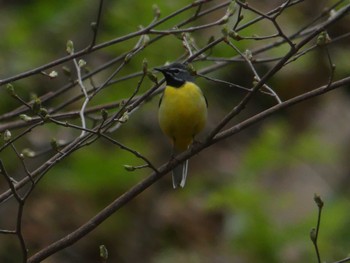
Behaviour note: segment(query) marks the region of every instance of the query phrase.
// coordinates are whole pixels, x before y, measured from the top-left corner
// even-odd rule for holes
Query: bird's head
[[[182,86],[186,81],[194,82],[194,77],[191,75],[186,66],[180,63],[174,63],[163,67],[155,68],[154,69],[161,72],[164,76],[166,80],[168,86],[178,87]]]

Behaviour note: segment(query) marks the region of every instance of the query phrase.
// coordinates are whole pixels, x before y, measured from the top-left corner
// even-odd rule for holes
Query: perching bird
[[[186,150],[192,142],[195,135],[199,133],[205,126],[207,117],[207,102],[201,90],[194,82],[194,78],[187,69],[185,65],[179,63],[175,63],[164,67],[155,68],[155,70],[162,72],[166,80],[167,84],[159,105],[159,123],[162,130],[172,141],[173,145],[173,154],[177,154]],[[184,187],[186,180],[188,168],[188,159],[183,164],[179,165],[172,170],[173,188]]]

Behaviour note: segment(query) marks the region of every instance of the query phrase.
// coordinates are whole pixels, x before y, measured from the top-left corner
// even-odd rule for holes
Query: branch
[[[310,233],[310,238],[312,241],[314,245],[317,257],[318,263],[321,263],[321,259],[319,250],[318,245],[318,238],[320,227],[321,217],[322,209],[324,204],[322,200],[319,195],[315,194],[314,196],[314,200],[318,207],[318,212],[317,223],[316,228],[312,228],[311,232]]]
[[[96,22],[93,22],[91,25],[93,32],[93,36],[89,49],[92,49],[95,45],[99,28],[101,20],[102,11],[103,3],[104,0],[100,0],[100,2],[98,10]]]
[[[158,169],[158,173],[153,173],[147,178],[143,180],[131,188],[122,195],[116,199],[109,205],[80,227],[66,236],[48,246],[29,258],[28,263],[40,262],[56,252],[70,246],[92,231],[110,216],[145,190],[169,172],[180,163],[200,152],[211,145],[223,140],[231,136],[264,119],[269,116],[293,105],[320,95],[340,87],[350,84],[350,77],[334,82],[330,85],[320,87],[312,91],[276,105],[240,123],[218,134],[212,139],[208,139],[202,144],[196,144],[188,150],[179,155],[174,159],[163,165]]]
[[[36,68],[19,74],[11,77],[0,80],[0,86],[4,85],[8,83],[13,82],[26,77],[40,73],[40,72],[58,65],[71,60],[107,47],[113,45],[120,43],[125,41],[148,33],[151,29],[180,14],[192,8],[210,1],[206,0],[198,0],[176,11],[155,23],[154,23],[149,26],[121,37],[116,38],[94,46],[79,51],[75,53],[61,58],[41,66]]]
[[[324,45],[329,64],[329,78],[327,84],[283,102],[279,98],[276,92],[266,83],[289,63],[293,62],[320,45],[309,45],[324,30],[349,13],[350,5],[346,5],[325,19],[326,14],[330,13],[331,7],[309,23],[289,36],[285,34],[276,20],[286,9],[304,1],[302,0],[287,0],[276,8],[265,13],[237,0],[238,10],[236,20],[230,30],[226,24],[233,13],[229,12],[220,18],[213,21],[212,12],[228,6],[227,10],[231,10],[229,1],[206,7],[210,0],[198,0],[161,19],[159,10],[156,10],[153,20],[145,27],[126,35],[112,39],[100,44],[96,43],[102,12],[103,0],[100,0],[96,23],[92,25],[94,34],[88,47],[42,66],[0,81],[0,86],[41,72],[48,68],[73,60],[78,76],[74,81],[69,77],[69,83],[42,96],[39,101],[52,102],[53,106],[49,109],[45,118],[33,110],[34,100],[28,102],[17,96],[13,96],[22,106],[0,116],[0,121],[12,120],[0,125],[0,131],[25,127],[27,128],[0,146],[0,152],[6,148],[13,148],[27,175],[16,183],[0,168],[9,182],[8,190],[0,195],[0,203],[11,197],[15,198],[20,205],[17,216],[16,230],[0,230],[1,234],[15,234],[20,241],[23,257],[27,257],[25,242],[21,232],[22,214],[25,199],[50,169],[76,151],[102,138],[143,160],[144,164],[133,168],[151,168],[153,172],[150,176],[131,188],[84,224],[66,236],[43,248],[30,258],[28,262],[39,262],[62,249],[73,244],[92,231],[111,215],[169,172],[176,166],[214,144],[226,139],[277,112],[340,87],[350,84],[350,76],[334,82],[334,66],[326,45]],[[138,55],[152,44],[170,34],[175,35],[182,34],[183,52],[176,57],[174,61],[196,62],[210,65],[200,69],[197,75],[207,79],[246,91],[245,96],[211,131],[203,143],[199,143],[158,168],[147,157],[107,135],[121,127],[127,118],[140,109],[148,101],[161,92],[164,81],[153,80],[150,88],[141,88],[144,79],[150,72],[147,68],[142,71],[120,76],[124,68],[134,56]],[[14,142],[25,136],[40,125],[48,125],[64,126],[74,131],[81,131],[80,136],[51,149],[55,151],[53,156],[43,161],[32,173],[27,169],[26,164],[14,146]],[[76,59],[81,56],[115,44],[124,44],[127,39],[137,43],[127,48],[120,54],[93,71],[82,72]],[[244,87],[230,82],[204,76],[236,61],[247,63],[255,78],[251,87]],[[130,96],[122,96],[119,101],[87,108],[87,104],[104,89],[116,83],[141,77]],[[227,128],[230,121],[241,112],[259,91],[275,98],[279,103],[237,124]],[[212,38],[201,46],[186,33],[201,30],[224,24],[228,31],[216,39]],[[270,35],[242,37],[237,33],[263,20],[270,20],[277,33]],[[229,58],[210,58],[213,49],[222,47],[226,43],[239,54]],[[259,46],[244,54],[234,41],[259,41],[268,39],[272,41],[264,46]],[[274,58],[268,57],[263,59],[254,57],[266,54],[284,43],[291,49],[283,56]],[[191,15],[179,23],[174,23],[165,29],[156,28],[187,11]],[[260,74],[253,63],[277,61],[265,74]],[[89,79],[91,83],[96,75],[103,71],[104,75],[100,85],[92,84],[90,89],[85,87],[83,81]],[[18,114],[28,112],[35,115],[24,121],[17,121]],[[243,12],[252,12],[254,17],[243,25]],[[73,95],[67,99],[65,94],[78,86],[83,91]],[[186,25],[206,15],[210,15],[205,18],[206,24]],[[74,110],[74,103],[83,99],[83,106],[78,110]],[[86,126],[85,117],[92,120],[91,128]],[[20,195],[22,188],[30,183],[24,195]],[[80,117],[81,125],[70,120]],[[109,115],[104,109],[116,109]],[[341,35],[339,39],[347,37],[349,33]],[[139,89],[147,91],[139,95]],[[343,1],[339,1],[332,6],[335,7]],[[99,115],[91,114],[103,110]],[[61,98],[59,104],[54,103]]]
[[[264,111],[263,111],[256,115],[218,134],[213,138],[212,142],[220,141],[229,137],[254,124],[259,121],[260,121],[281,110],[310,99],[328,92],[333,90],[350,84],[350,77],[347,77],[340,80],[336,81],[329,85],[329,84],[320,87],[311,91],[295,97],[274,106]]]

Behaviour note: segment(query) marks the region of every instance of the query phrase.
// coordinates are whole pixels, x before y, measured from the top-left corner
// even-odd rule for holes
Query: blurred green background
[[[320,194],[325,202],[319,242],[322,259],[329,262],[346,257],[350,252],[349,176],[350,116],[349,92],[345,89],[339,89],[281,112],[208,149],[191,159],[189,177],[185,189],[172,190],[170,175],[166,176],[112,216],[94,231],[72,246],[54,255],[43,262],[99,262],[99,245],[104,244],[109,252],[109,262],[144,262],[161,263],[184,262],[316,262],[316,256],[309,235],[310,229],[316,225],[317,208],[313,200],[314,193]],[[76,229],[122,193],[151,173],[146,169],[127,172],[123,165],[142,165],[141,160],[103,140],[99,141],[78,151],[54,167],[37,186],[24,208],[23,233],[31,254]],[[6,78],[49,62],[65,55],[65,46],[68,39],[73,40],[77,51],[89,45],[92,34],[89,26],[96,16],[98,1],[79,0],[63,1],[32,0],[28,1],[0,1],[0,79]],[[105,2],[98,39],[99,43],[136,31],[139,25],[146,26],[153,18],[152,4],[158,4],[162,18],[186,5],[190,1],[151,1],[121,0]],[[171,148],[158,126],[157,119],[158,97],[145,104],[112,137],[141,153],[158,166],[169,160]],[[284,100],[327,83],[329,72],[325,51],[317,49],[284,68],[268,83]],[[209,121],[206,129],[198,138],[203,138],[246,93],[198,77],[197,81],[209,100]],[[169,35],[133,57],[120,76],[142,70],[142,60],[147,57],[150,68],[178,58],[184,51],[181,40]],[[29,148],[35,152],[50,148],[50,139],[69,140],[78,135],[78,131],[49,124],[38,128],[15,144],[19,150]],[[279,21],[286,33],[292,33],[336,1],[306,1],[285,12]],[[53,81],[42,75],[37,75],[14,82],[16,92],[28,101],[33,93],[39,96],[58,89],[68,82],[60,66],[54,68],[60,75]],[[91,70],[131,49],[138,40],[133,39],[84,56]],[[252,74],[244,63],[236,62],[209,75],[249,87],[252,81]],[[89,105],[112,102],[131,95],[139,80],[136,78],[107,87]],[[336,66],[335,79],[349,75],[349,38],[329,47],[333,62]],[[0,235],[0,262],[20,262],[19,244],[14,236]],[[235,121],[235,123],[276,104],[272,97],[259,93]],[[13,228],[16,221],[16,202],[12,200],[0,205],[0,229]],[[25,174],[12,149],[5,149],[0,156],[12,177],[19,179]],[[0,115],[17,108],[19,104],[0,87]],[[205,45],[211,35],[220,36],[222,29],[218,26],[192,34],[199,46]],[[271,24],[263,22],[243,30],[242,35],[267,35],[273,33]],[[345,18],[329,30],[331,38],[346,33],[349,18]],[[250,1],[252,5],[264,12],[280,5],[283,1]],[[224,44],[213,49],[212,57],[233,57],[236,53]],[[242,51],[266,44],[270,41],[243,41],[236,43]],[[225,8],[204,17],[192,25],[211,22],[223,16]],[[41,156],[27,162],[30,169],[34,169],[46,160],[48,156]],[[164,29],[185,19],[192,13],[188,12],[159,27]],[[265,53],[263,57],[283,55],[287,48],[282,46]],[[117,65],[93,78],[96,83],[102,83]],[[257,70],[263,75],[274,63],[257,64]],[[61,102],[81,91],[77,88],[59,98]],[[141,92],[150,88],[152,83],[147,79],[141,88]],[[7,186],[5,179],[0,177],[0,188],[3,192]],[[212,63],[198,62],[193,65],[198,69]],[[244,21],[249,21],[254,15],[246,11]],[[79,109],[81,101],[72,105],[68,110]],[[73,63],[64,63],[73,70]],[[212,1],[212,7],[221,1]]]

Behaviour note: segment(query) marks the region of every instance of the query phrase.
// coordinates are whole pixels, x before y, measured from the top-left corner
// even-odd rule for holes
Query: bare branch
[[[94,229],[111,215],[117,211],[122,207],[173,169],[177,165],[183,161],[200,152],[211,145],[227,138],[279,111],[294,105],[298,103],[312,98],[330,91],[350,84],[350,77],[334,82],[330,85],[320,87],[312,91],[276,105],[246,120],[220,133],[212,139],[208,138],[203,144],[196,144],[188,150],[177,156],[176,158],[158,168],[158,173],[153,173],[148,177],[131,188],[83,225],[71,233],[43,249],[31,257],[28,261],[28,263],[40,262],[54,253],[72,245]]]
[[[102,9],[104,0],[100,0],[97,16],[96,22],[93,22],[91,25],[93,32],[93,37],[89,49],[90,47],[90,49],[94,47],[96,42],[98,32],[101,20],[102,13]]]
[[[20,96],[10,88],[10,95],[18,104],[14,109],[0,115],[0,132],[10,133],[14,131],[15,136],[7,136],[0,148],[0,152],[6,149],[15,154],[15,158],[23,176],[15,181],[7,172],[0,159],[0,171],[7,183],[5,190],[0,195],[0,204],[12,197],[18,206],[15,229],[1,229],[0,234],[16,235],[24,262],[39,262],[80,240],[106,220],[110,216],[185,160],[191,158],[205,149],[240,132],[272,115],[292,106],[333,90],[350,84],[350,75],[338,80],[330,46],[350,36],[350,32],[341,32],[338,36],[323,42],[318,41],[321,35],[350,13],[350,5],[339,0],[289,34],[280,20],[287,10],[303,2],[303,0],[287,0],[265,13],[244,1],[228,1],[217,3],[213,0],[197,0],[162,18],[158,7],[153,7],[153,17],[150,22],[131,33],[116,37],[102,43],[96,44],[101,28],[104,0],[99,0],[96,22],[92,22],[93,35],[86,48],[75,52],[71,50],[68,55],[22,73],[0,80],[0,86],[18,80],[37,74],[43,74],[42,78],[50,77],[53,84],[57,85],[48,69],[66,62],[74,62],[73,77],[69,74],[71,69],[64,65],[67,78],[62,86],[56,87],[41,96]],[[153,44],[166,37],[175,35],[182,50],[174,57],[165,57],[161,59],[193,64],[199,70],[193,74],[207,80],[242,90],[243,96],[237,105],[232,105],[225,115],[211,130],[203,143],[197,143],[175,158],[160,166],[156,166],[154,160],[113,137],[125,123],[135,120],[135,113],[145,108],[146,103],[163,91],[164,79],[159,81],[148,67],[148,58],[140,57],[153,49]],[[126,170],[150,168],[151,174],[117,198],[89,220],[67,235],[47,246],[42,248],[27,261],[28,251],[22,231],[23,211],[27,199],[44,177],[50,179],[48,172],[75,152],[101,140],[110,143],[140,159],[141,164],[136,166],[125,165]],[[280,71],[317,48],[326,56],[329,69],[325,84],[286,100],[281,99],[272,81]],[[72,135],[67,141],[53,140],[50,146],[35,150],[35,160],[33,166],[20,149],[18,144],[35,135],[39,126],[48,127],[49,125],[61,130],[64,126]],[[216,76],[208,75],[235,63],[245,64],[252,79],[247,87],[237,84],[232,80],[223,80]],[[110,58],[94,69],[84,68],[82,59],[78,62],[83,55],[93,55],[95,51],[103,49],[113,45],[120,45],[124,48],[116,57]],[[275,100],[274,104],[246,119],[237,118],[258,93],[267,94]],[[112,90],[113,85],[122,86],[128,80],[134,81],[117,99],[111,98],[99,104],[98,97],[105,91]],[[248,35],[243,30],[247,29],[261,21],[265,21],[271,25],[273,32]],[[143,67],[130,73],[124,74],[129,65],[139,59],[144,59]],[[320,219],[320,213],[314,243],[320,263],[320,259],[317,242]],[[287,47],[287,51],[280,52],[276,55],[273,51],[280,46]],[[220,49],[229,50],[225,55],[216,51]],[[346,258],[338,262],[347,262],[350,258]],[[260,67],[259,63],[264,63],[264,68]],[[75,92],[78,87],[82,92]],[[179,22],[179,17],[185,17]]]

